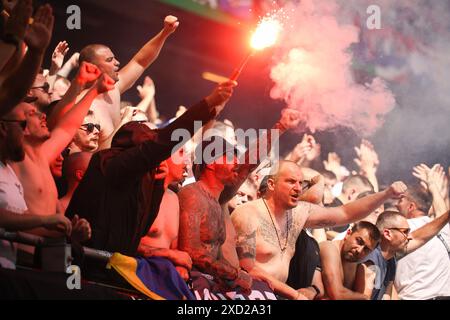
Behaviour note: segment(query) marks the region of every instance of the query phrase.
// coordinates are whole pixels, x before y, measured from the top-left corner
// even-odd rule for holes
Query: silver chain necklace
[[[278,241],[279,246],[282,254],[286,251],[288,243],[289,233],[289,224],[288,213],[286,213],[286,235],[285,244],[283,248],[282,246],[280,237],[278,233],[278,230],[274,221],[270,210],[268,206],[268,205],[264,199],[262,199],[266,207],[271,220],[273,226],[275,230]]]

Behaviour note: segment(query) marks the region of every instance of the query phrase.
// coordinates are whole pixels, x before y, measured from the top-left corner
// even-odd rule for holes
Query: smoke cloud
[[[288,15],[287,21],[279,49],[271,73],[271,77],[275,84],[270,96],[274,99],[284,99],[289,107],[297,109],[301,112],[304,122],[313,132],[317,130],[324,131],[340,126],[350,127],[363,136],[371,135],[383,124],[384,116],[394,108],[395,104],[394,96],[381,78],[375,77],[363,84],[356,82],[352,71],[353,55],[350,47],[359,41],[359,28],[353,24],[338,21],[339,7],[334,0],[305,0],[295,6],[291,4],[284,8],[284,12]]]

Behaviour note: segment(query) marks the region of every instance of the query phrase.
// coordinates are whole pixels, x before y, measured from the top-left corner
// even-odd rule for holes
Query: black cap
[[[212,136],[202,141],[203,142],[196,147],[194,157],[193,172],[196,179],[198,180],[206,165],[210,164],[221,157],[226,154],[232,156],[239,156],[239,152],[236,147],[221,136]]]

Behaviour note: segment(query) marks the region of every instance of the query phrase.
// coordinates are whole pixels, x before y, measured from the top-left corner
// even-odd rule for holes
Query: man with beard
[[[70,236],[72,227],[69,220],[62,215],[55,214],[46,216],[35,215],[34,212],[28,210],[24,197],[24,191],[22,185],[10,165],[11,163],[23,161],[25,154],[23,147],[23,130],[27,123],[25,117],[17,118],[6,116],[0,120],[0,222],[0,227],[10,231],[21,231],[41,227],[51,230],[58,230]],[[16,256],[16,245],[4,241],[0,241],[0,266],[6,268],[15,268]]]
[[[214,277],[214,281],[219,285],[220,291],[224,293],[228,290],[241,288],[247,294],[252,288],[252,278],[248,273],[233,265],[223,257],[222,247],[226,239],[226,223],[219,200],[225,187],[235,184],[238,179],[237,165],[238,159],[236,149],[220,136],[213,136],[209,141],[205,141],[196,148],[196,162],[201,162],[194,171],[196,176],[197,182],[183,188],[179,193],[180,209],[179,249],[185,251],[190,255],[197,270]],[[206,155],[208,149],[211,153]],[[212,146],[216,147],[210,150]]]
[[[358,268],[357,262],[366,257],[377,247],[381,235],[375,225],[365,221],[362,221],[355,224],[348,232],[344,240],[328,241],[320,243],[320,254],[322,266],[322,275],[326,297],[332,300],[368,300],[369,296],[365,295],[362,290],[358,290],[357,282],[355,281]]]
[[[384,191],[336,208],[326,208],[300,201],[302,191],[303,177],[301,169],[296,163],[288,161],[282,161],[272,171],[267,183],[267,191],[263,198],[238,207],[232,215],[232,220],[237,232],[237,246],[241,267],[257,277],[263,278],[270,283],[276,293],[288,299],[306,299],[301,292],[285,284],[288,277],[289,269],[289,263],[295,252],[295,245],[300,233],[303,228],[322,228],[328,226],[343,225],[363,218],[385,201],[393,197],[398,197],[406,190],[406,186],[400,182],[394,183],[391,187]]]
[[[50,132],[47,126],[46,116],[33,105],[24,102],[15,107],[11,113],[14,118],[26,118],[26,127],[24,131],[24,142],[25,156],[24,160],[11,165],[23,185],[26,203],[33,213],[44,216],[57,213],[58,196],[56,185],[50,170],[51,163],[58,157],[72,139],[76,131],[79,127],[93,100],[99,95],[111,89],[114,83],[106,74],[99,77],[97,72],[89,73],[87,65],[83,65],[75,81],[82,83],[98,78],[84,98],[78,103],[59,121],[54,129]],[[83,219],[76,223],[72,240],[83,241],[90,237],[90,230],[89,223]],[[53,236],[47,232],[35,231],[36,235],[47,236]]]
[[[167,16],[164,21],[164,26],[161,32],[144,45],[125,67],[119,70],[120,64],[111,49],[104,45],[98,44],[93,44],[86,47],[80,52],[79,63],[88,62],[93,64],[114,80],[116,84],[113,90],[98,97],[92,105],[92,109],[100,121],[101,129],[99,141],[99,151],[110,148],[112,139],[120,123],[120,109],[121,95],[133,86],[146,69],[156,60],[165,42],[168,38],[177,28],[179,23],[176,17],[171,16]],[[56,107],[52,114],[51,118],[59,118],[67,112],[67,108],[61,105]],[[86,92],[82,92],[79,96],[80,99]],[[51,125],[54,121],[50,121]]]

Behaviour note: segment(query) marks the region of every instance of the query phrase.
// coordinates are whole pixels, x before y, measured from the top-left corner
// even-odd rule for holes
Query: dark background
[[[87,44],[100,43],[110,46],[123,67],[141,47],[162,28],[164,17],[170,14],[177,16],[182,24],[167,42],[159,58],[146,72],[155,82],[157,90],[157,104],[159,112],[166,118],[172,118],[179,105],[192,105],[211,91],[215,84],[202,79],[201,74],[206,71],[228,76],[246,55],[249,32],[243,24],[232,26],[218,23],[154,0],[131,0],[126,2],[116,0],[74,1],[53,0],[48,1],[55,9],[56,25],[52,42],[47,55],[46,66],[49,66],[49,58],[53,49],[60,40],[68,40],[71,49],[68,55],[80,50]],[[450,139],[446,138],[435,144],[419,144],[417,137],[423,134],[440,134],[448,131],[449,110],[442,110],[442,123],[409,123],[404,116],[413,113],[427,113],[426,105],[422,110],[407,109],[398,99],[399,106],[387,117],[385,125],[371,139],[379,153],[381,162],[379,176],[382,183],[389,183],[394,180],[401,179],[412,182],[411,170],[413,166],[421,162],[432,164],[439,162],[446,166],[450,164],[448,154]],[[252,58],[239,79],[239,86],[223,114],[223,118],[228,118],[238,127],[245,129],[250,128],[270,128],[278,118],[284,102],[270,99],[269,94],[273,84],[269,77],[271,52],[267,51],[259,54]],[[355,169],[352,159],[355,155],[353,148],[361,139],[356,132],[342,127],[331,132],[322,132],[314,134],[322,146],[322,156],[325,160],[328,151],[336,151],[343,159],[343,163],[351,170]],[[66,21],[69,16],[66,12],[67,7],[73,4],[80,5],[82,16],[82,30],[67,30]],[[283,153],[300,141],[302,133],[285,135],[282,140],[281,147]],[[122,98],[135,103],[139,101],[136,89],[131,89]],[[441,125],[447,130],[440,130]]]

